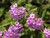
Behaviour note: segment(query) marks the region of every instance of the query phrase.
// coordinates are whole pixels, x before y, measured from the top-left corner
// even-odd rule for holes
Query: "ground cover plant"
[[[0,0],[0,38],[50,38],[50,0]]]

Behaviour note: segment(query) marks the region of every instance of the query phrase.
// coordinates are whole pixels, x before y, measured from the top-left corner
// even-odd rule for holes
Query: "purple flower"
[[[21,13],[23,13],[25,9],[23,6],[20,10]]]
[[[12,4],[10,7],[11,9],[15,9],[17,6],[17,2],[16,4],[12,6]]]
[[[15,25],[19,25],[19,22],[16,22]]]
[[[45,38],[50,38],[50,32],[48,28],[48,30],[45,28],[44,32],[43,32],[45,36]]]
[[[21,21],[21,17],[22,18],[27,14],[24,12],[25,8],[23,7],[19,10],[17,7],[16,9],[17,5],[18,4],[14,4],[16,5],[10,6],[11,10],[9,10],[10,14],[11,17],[16,20],[16,21],[20,19]]]
[[[42,27],[43,23],[42,22],[42,18],[35,18],[35,15],[33,14],[31,14],[30,17],[28,17],[26,22],[28,23],[28,27],[32,29],[40,30],[44,27]]]
[[[36,21],[32,20],[27,20],[26,22],[29,24],[32,24]]]
[[[31,13],[30,16],[31,18],[35,18],[35,15]]]
[[[14,4],[16,5],[13,5],[14,8],[17,7],[17,3]]]
[[[28,26],[30,29],[34,29],[34,28],[33,24],[28,24]]]
[[[33,18],[29,17],[28,16],[27,20],[33,20]]]
[[[15,25],[17,26],[13,26],[9,27],[8,31],[5,30],[5,33],[3,34],[3,38],[19,38],[21,36],[21,32],[24,30],[22,25],[20,24],[18,23],[20,22],[16,22]]]
[[[42,18],[35,18],[36,24],[37,25],[43,25],[42,20]]]

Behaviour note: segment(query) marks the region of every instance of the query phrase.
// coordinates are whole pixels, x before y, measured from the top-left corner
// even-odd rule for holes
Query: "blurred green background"
[[[15,20],[11,18],[9,11],[10,10],[10,6],[16,3],[18,4],[18,8],[21,8],[23,5],[26,9],[27,16],[29,16],[30,13],[34,13],[36,17],[41,18],[43,19],[44,25],[43,24],[44,28],[50,29],[50,0],[0,0],[0,30],[3,34],[5,29],[8,30],[9,26],[10,26],[14,25],[15,21]],[[24,17],[22,21],[22,22],[19,23],[23,24],[24,28],[24,32],[22,34],[20,38],[44,38],[44,37],[43,33],[36,31],[36,32],[33,30],[29,30],[29,28],[27,26],[26,19],[27,17]]]

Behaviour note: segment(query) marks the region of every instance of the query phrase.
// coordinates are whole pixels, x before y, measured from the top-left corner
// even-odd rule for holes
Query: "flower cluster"
[[[16,22],[15,25],[13,25],[13,26],[9,27],[8,31],[5,30],[4,34],[3,34],[3,36],[2,36],[2,33],[0,32],[0,36],[2,36],[2,38],[19,38],[21,36],[21,33],[24,29],[23,29],[23,26],[21,24],[19,24],[19,22]],[[26,9],[23,7],[20,10],[16,8],[17,7],[17,4],[14,5],[9,7],[12,9],[8,11],[10,12],[10,16],[12,16],[13,19],[15,19],[17,21],[19,19],[23,18],[24,15],[26,14],[24,11]],[[1,38],[1,37],[0,38]]]
[[[9,10],[10,14],[11,17],[17,21],[19,19],[23,18],[23,16],[27,13],[24,12],[25,8],[23,7],[19,10],[17,7],[16,9],[17,5],[17,4],[10,6],[11,10]]]
[[[8,31],[5,30],[5,33],[3,34],[3,38],[19,38],[21,36],[21,32],[24,30],[22,25],[17,22],[14,24],[17,26],[13,26],[9,27]],[[2,33],[0,31],[0,36],[2,36]]]
[[[49,29],[47,30],[46,28],[43,33],[44,33],[45,37],[46,38],[50,38],[50,33]]]
[[[31,29],[41,30],[43,27],[42,28],[43,23],[42,22],[42,18],[35,18],[35,15],[31,13],[30,16],[31,17],[28,17],[26,22],[28,23],[28,27]]]
[[[16,22],[15,25],[9,27],[8,31],[5,30],[4,34],[2,36],[2,32],[0,32],[0,38],[2,37],[3,38],[20,38],[21,34],[24,29],[23,30],[23,25],[19,24],[19,22]],[[27,22],[29,28],[31,29],[42,30],[43,26],[41,25],[43,25],[42,20],[42,18],[35,18],[35,15],[31,13],[30,16],[31,17],[28,17],[26,22]],[[22,17],[27,14],[24,12],[25,8],[23,7],[19,10],[17,7],[16,9],[17,5],[17,4],[10,6],[11,10],[9,10],[10,14],[11,17],[17,21],[18,20],[22,18],[24,18]],[[46,29],[45,29],[43,33],[44,33],[45,37],[46,38],[50,38],[50,31]]]

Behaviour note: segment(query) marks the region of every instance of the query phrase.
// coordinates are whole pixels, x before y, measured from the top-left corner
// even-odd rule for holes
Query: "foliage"
[[[1,6],[0,11],[0,31],[4,33],[5,28],[7,30],[9,27],[10,26],[14,25],[15,21],[15,20],[10,17],[10,13],[9,12],[10,6],[16,3],[18,4],[18,7],[16,7],[20,9],[22,5],[23,6],[25,7],[27,12],[25,13],[27,13],[27,17],[25,16],[21,21],[19,20],[20,23],[23,24],[24,28],[24,30],[20,38],[24,38],[22,37],[27,38],[44,38],[43,32],[42,34],[40,31],[37,31],[33,29],[34,30],[29,30],[28,25],[27,27],[26,18],[31,14],[29,13],[34,13],[36,17],[39,17],[37,18],[41,17],[43,19],[44,27],[48,29],[50,29],[50,0],[4,0],[0,1],[0,8]]]

